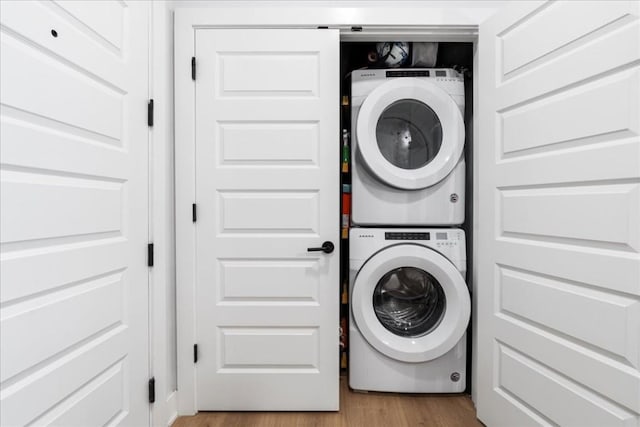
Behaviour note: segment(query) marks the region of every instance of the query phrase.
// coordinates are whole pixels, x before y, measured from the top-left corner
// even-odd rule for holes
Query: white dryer
[[[470,295],[464,278],[466,267],[464,231],[459,229],[408,229],[354,228],[350,230],[350,275],[349,386],[355,390],[420,393],[447,393],[464,391],[466,371],[466,331],[470,316]]]
[[[354,225],[367,226],[403,225],[410,226],[455,225],[464,223],[465,162],[463,152],[465,140],[464,113],[465,98],[463,76],[452,69],[376,69],[370,70],[357,70],[352,73],[351,105],[352,109],[352,220]]]

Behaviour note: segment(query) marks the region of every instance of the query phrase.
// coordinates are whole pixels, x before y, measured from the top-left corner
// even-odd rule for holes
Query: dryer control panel
[[[385,240],[430,240],[431,237],[429,232],[385,232]]]
[[[390,70],[386,71],[385,75],[387,78],[392,77],[430,77],[430,75],[432,70]],[[446,70],[438,70],[441,74],[437,76],[446,76]]]

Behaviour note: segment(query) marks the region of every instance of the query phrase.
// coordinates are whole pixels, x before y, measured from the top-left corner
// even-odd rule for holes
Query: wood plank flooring
[[[420,426],[431,427],[483,427],[477,419],[474,407],[469,395],[409,395],[390,393],[359,393],[349,390],[345,376],[341,378],[341,408],[339,412],[201,412],[195,416],[181,417],[176,420],[172,427],[326,427],[416,427]]]

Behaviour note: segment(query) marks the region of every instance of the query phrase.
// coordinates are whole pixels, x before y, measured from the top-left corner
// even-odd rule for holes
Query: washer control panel
[[[430,240],[431,236],[429,232],[385,232],[385,240]]]
[[[457,246],[460,239],[460,233],[450,233],[444,232],[435,232],[435,238],[436,242],[435,247],[438,248]]]
[[[349,232],[349,254],[351,267],[358,268],[375,253],[386,248],[394,246],[406,246],[417,245],[434,249],[457,265],[462,271],[466,259],[465,240],[465,231],[458,228],[382,228],[352,227]]]

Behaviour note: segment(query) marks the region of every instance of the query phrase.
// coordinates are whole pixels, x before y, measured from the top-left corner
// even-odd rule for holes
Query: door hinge
[[[196,59],[197,58],[193,57],[191,59],[191,74],[192,80],[196,81]]]
[[[148,108],[147,121],[148,127],[153,127],[154,123],[154,100],[150,99],[148,103]]]
[[[153,377],[149,379],[148,384],[148,397],[149,403],[154,403],[155,401],[155,378]]]
[[[149,243],[148,246],[148,258],[147,256],[148,265],[149,267],[153,267],[154,263],[154,245],[153,243]]]
[[[197,220],[197,206],[194,202],[194,204],[192,204],[192,221],[195,223]]]
[[[193,351],[194,351],[193,356],[194,364],[197,363],[198,359],[198,345],[196,344],[194,344]]]

